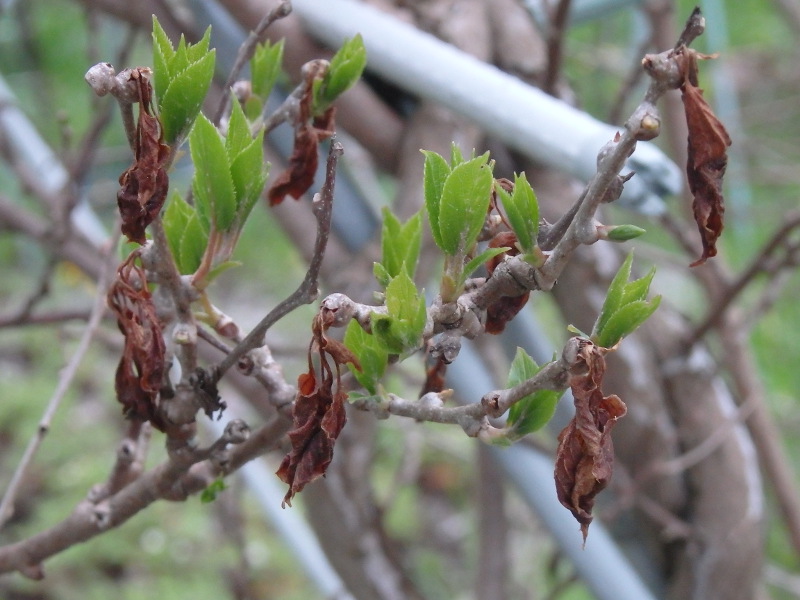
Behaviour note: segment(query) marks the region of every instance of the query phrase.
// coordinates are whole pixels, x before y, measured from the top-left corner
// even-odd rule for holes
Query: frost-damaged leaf
[[[140,105],[134,148],[135,163],[121,175],[119,181],[121,188],[116,195],[122,222],[121,230],[130,240],[142,244],[146,243],[145,229],[158,214],[166,198],[168,187],[168,178],[164,165],[169,153],[169,147],[163,143],[161,128],[158,119],[152,115],[152,88],[149,81],[150,71],[144,67],[130,70],[129,81],[136,81]]]
[[[318,162],[318,144],[333,135],[335,107],[330,107],[323,115],[312,119],[313,81],[325,74],[321,66],[315,69],[309,68],[306,74],[306,90],[300,101],[298,119],[295,125],[295,134],[293,151],[289,159],[289,168],[279,175],[268,191],[270,205],[280,204],[287,194],[298,200],[313,184]]]
[[[292,449],[284,458],[277,472],[278,477],[290,486],[282,504],[291,506],[293,496],[320,476],[324,476],[333,456],[334,445],[346,421],[344,402],[348,396],[341,388],[341,366],[350,363],[360,370],[360,366],[354,354],[342,342],[326,337],[325,332],[333,320],[333,315],[324,309],[314,317],[312,328],[313,335],[308,354],[309,370],[298,377],[298,391],[293,413],[293,430],[289,432]],[[314,369],[312,356],[316,352],[319,358],[319,375]]]
[[[501,297],[487,307],[487,315],[485,327],[485,331],[490,334],[498,334],[504,331],[506,324],[515,317],[528,301],[530,293],[526,292],[517,297],[505,296]],[[499,232],[488,244],[490,248],[506,247],[510,248],[504,253],[509,256],[517,256],[519,252],[516,244],[517,238],[513,232]],[[487,272],[491,276],[497,266],[502,262],[504,256],[498,255],[486,263]]]
[[[689,186],[693,196],[693,212],[701,237],[703,248],[703,255],[689,266],[693,267],[704,264],[707,258],[717,255],[716,242],[723,230],[724,200],[722,193],[722,185],[727,163],[726,149],[732,142],[725,128],[703,97],[703,92],[698,86],[698,75],[697,60],[714,57],[701,54],[691,49],[684,48],[679,56],[683,79],[681,88],[688,129],[688,146],[687,173]]]
[[[600,388],[606,367],[603,349],[585,339],[580,339],[577,360],[571,368],[568,382],[573,392],[576,414],[565,429],[560,433],[555,466],[555,481],[558,497],[563,506],[569,509],[580,524],[584,542],[592,519],[592,511],[597,494],[605,488],[611,478],[614,456],[611,431],[617,420],[626,414],[626,406],[616,395],[604,396]]]
[[[118,401],[123,405],[123,412],[126,417],[149,421],[157,428],[163,431],[166,425],[157,411],[157,398],[162,385],[164,366],[165,346],[159,321],[147,287],[146,277],[143,269],[134,263],[140,252],[135,249],[119,268],[117,277],[108,292],[108,304],[117,317],[118,325],[125,338],[124,349],[116,372],[115,387]]]

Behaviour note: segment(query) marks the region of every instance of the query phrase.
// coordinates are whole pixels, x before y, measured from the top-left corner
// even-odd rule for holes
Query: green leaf
[[[377,394],[377,384],[384,375],[388,362],[388,353],[381,343],[373,335],[366,333],[355,320],[351,320],[347,327],[343,341],[348,348],[357,356],[362,370],[355,369],[350,362],[348,366],[355,377],[364,388],[372,395]]]
[[[500,247],[496,248],[488,248],[472,259],[468,262],[464,269],[464,276],[467,277],[471,274],[481,265],[493,258],[509,250],[509,247]]]
[[[514,404],[509,410],[507,423],[510,430],[508,435],[512,439],[516,439],[539,429],[549,422],[553,415],[557,404],[562,394],[560,391],[548,390],[540,390],[523,398]],[[535,362],[522,348],[518,348],[510,370],[508,381],[508,388],[513,387],[535,376],[541,370]]]
[[[464,158],[462,153],[458,145],[454,142],[452,142],[451,147],[450,168],[452,169],[464,162]]]
[[[208,244],[208,235],[201,225],[198,215],[194,213],[187,222],[180,240],[179,257],[178,267],[181,274],[191,274],[195,272],[201,263],[205,251]]]
[[[606,348],[612,348],[624,337],[636,330],[658,307],[662,296],[657,296],[650,301],[637,300],[623,306],[612,315],[597,336],[597,344]]]
[[[189,63],[194,63],[200,60],[209,52],[211,31],[211,26],[209,25],[206,29],[201,39],[196,43],[187,45],[186,50],[186,55]]]
[[[351,39],[346,40],[339,50],[330,61],[330,66],[315,94],[315,113],[321,113],[339,96],[356,83],[361,76],[367,61],[366,52],[361,35],[359,33]]]
[[[202,113],[196,121],[190,136],[190,150],[195,169],[193,183],[194,198],[201,223],[207,231],[211,227],[220,232],[228,230],[233,222],[236,214],[236,197],[224,141],[215,127]]]
[[[222,478],[218,478],[201,492],[200,499],[202,503],[210,503],[216,500],[217,495],[226,489],[227,487]]]
[[[176,191],[173,191],[168,202],[163,214],[163,224],[169,247],[177,264],[180,266],[180,247],[181,239],[184,233],[189,220],[195,213],[194,208],[184,201],[180,194]]]
[[[263,129],[250,144],[232,160],[230,168],[231,176],[236,194],[236,222],[240,228],[243,226],[253,207],[262,193],[269,172],[268,165],[264,162],[263,149]]]
[[[621,266],[611,283],[608,290],[601,312],[596,321],[592,333],[592,338],[602,331],[612,314],[616,312],[621,306],[625,287],[630,276],[633,257],[633,252],[630,252]]]
[[[403,225],[388,209],[384,208],[383,212],[384,216],[381,241],[382,247],[382,264],[390,278],[396,277],[403,269],[412,279],[415,272],[421,245],[421,216],[419,212],[413,216]]]
[[[467,251],[475,242],[484,224],[491,196],[491,190],[493,179],[491,167],[487,163],[489,156],[488,152],[479,157],[455,166],[446,179],[442,191],[438,225],[442,242],[441,247],[447,254],[454,255]]]
[[[173,59],[175,52],[171,42],[154,14],[153,16],[153,29],[152,33],[153,43],[153,87],[160,106],[161,99],[169,83],[171,76],[168,66]]]
[[[251,145],[253,138],[250,131],[250,126],[248,121],[240,104],[233,93],[231,93],[231,113],[228,125],[228,130],[225,139],[225,144],[230,163],[246,148]]]
[[[639,300],[645,300],[649,291],[650,286],[656,270],[654,265],[645,276],[639,279],[628,283],[624,289],[621,304],[624,305]]]
[[[374,261],[373,266],[373,274],[380,286],[384,288],[390,283],[391,277],[387,269],[380,263]]]
[[[442,156],[434,152],[421,150],[425,157],[423,173],[425,203],[432,235],[438,247],[444,249],[439,225],[439,218],[442,194],[445,183],[451,170],[448,164]]]
[[[388,314],[384,315],[376,313],[372,315],[371,323],[373,332],[389,352],[400,354],[418,346],[425,326],[427,315],[424,297],[418,293],[417,288],[405,271],[401,271],[399,275],[392,279],[386,288],[386,294],[385,304]]]
[[[190,64],[184,69],[172,76],[170,81],[163,95],[160,99],[160,116],[163,127],[164,142],[171,144],[178,142],[193,125],[210,85],[214,70],[216,52],[212,50],[197,61]]]
[[[520,248],[524,253],[532,253],[536,245],[537,240],[539,215],[538,203],[534,192],[527,180],[526,176],[523,172],[520,176],[515,175],[515,183],[513,193],[510,195],[497,185],[495,188],[501,199],[509,223],[519,242]]]
[[[224,272],[229,270],[229,269],[238,267],[243,264],[239,261],[232,261],[228,260],[221,263],[213,267],[209,272],[204,281],[207,284],[213,281],[213,280]]]
[[[260,97],[265,103],[281,71],[284,51],[284,41],[282,38],[279,42],[273,45],[268,41],[264,44],[258,45],[251,61],[251,77],[253,93]]]

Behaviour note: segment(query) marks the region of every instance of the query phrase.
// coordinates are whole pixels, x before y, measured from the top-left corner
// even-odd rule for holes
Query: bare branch
[[[312,204],[312,210],[317,221],[317,234],[313,254],[306,274],[302,283],[291,295],[280,303],[258,323],[242,342],[235,347],[220,363],[215,370],[217,380],[229,369],[249,352],[264,345],[264,336],[272,325],[300,306],[313,302],[318,294],[318,278],[330,231],[337,160],[343,153],[342,145],[335,138],[331,141],[326,170],[326,177],[321,192],[315,195]]]
[[[258,44],[264,42],[268,28],[276,21],[289,15],[292,9],[290,0],[282,0],[279,4],[267,13],[255,28],[250,33],[239,49],[235,62],[223,86],[223,93],[213,119],[214,124],[218,125],[227,108],[230,98],[229,91],[244,67],[246,62],[252,58]]]
[[[691,346],[699,341],[713,328],[717,327],[722,321],[724,315],[731,305],[752,282],[759,275],[766,272],[777,274],[782,268],[796,266],[796,259],[792,258],[793,253],[790,238],[793,233],[800,228],[800,213],[795,212],[787,215],[782,225],[778,228],[749,265],[733,283],[729,284],[723,293],[719,295],[719,301],[710,308],[706,316],[695,329],[687,343]],[[770,265],[772,258],[782,250],[786,256],[775,265]]]

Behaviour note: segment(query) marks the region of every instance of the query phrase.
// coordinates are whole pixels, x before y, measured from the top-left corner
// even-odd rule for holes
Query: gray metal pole
[[[369,6],[352,0],[293,0],[294,8],[314,35],[333,47],[338,47],[345,38],[361,33],[368,53],[368,68],[389,81],[421,97],[437,101],[474,122],[515,149],[541,163],[586,181],[595,174],[598,151],[620,130],[605,123],[438,39]],[[628,166],[638,174],[626,185],[620,202],[647,214],[660,214],[665,209],[661,197],[680,192],[683,178],[681,170],[652,143],[640,143]]]

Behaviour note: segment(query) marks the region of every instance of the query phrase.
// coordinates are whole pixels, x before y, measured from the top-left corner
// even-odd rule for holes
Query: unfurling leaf
[[[116,315],[118,325],[125,338],[123,353],[116,372],[115,387],[117,398],[123,407],[123,414],[127,417],[151,422],[157,429],[164,431],[166,423],[158,412],[157,398],[162,385],[165,366],[165,345],[159,321],[148,289],[144,269],[134,264],[140,253],[135,249],[119,268],[117,276],[108,293],[108,305]]]
[[[385,207],[383,213],[384,218],[381,238],[382,256],[381,271],[375,272],[380,282],[385,279],[384,288],[391,279],[398,275],[404,270],[409,277],[413,278],[417,265],[421,244],[422,220],[419,212],[414,215],[404,225]]]
[[[366,66],[367,58],[362,36],[358,34],[351,39],[346,40],[342,46],[332,58],[327,72],[322,80],[314,83],[314,115],[320,115],[328,110],[329,106],[343,93],[357,82]]]
[[[373,335],[365,332],[357,321],[353,320],[348,324],[343,341],[357,358],[360,369],[356,368],[350,363],[350,370],[359,383],[372,395],[377,394],[377,386],[387,367],[389,354],[382,343]]]
[[[443,245],[439,222],[439,218],[443,188],[451,169],[446,160],[435,152],[422,150],[425,157],[423,172],[424,195],[426,208],[433,238],[438,247],[443,248]]]
[[[520,176],[515,175],[515,180],[511,194],[503,188],[502,184],[513,185],[508,180],[502,180],[501,184],[495,186],[495,191],[501,200],[508,222],[516,236],[521,250],[525,253],[533,253],[537,242],[539,218],[539,212],[538,203],[534,192],[527,180],[526,176],[523,172]]]
[[[449,173],[442,189],[438,226],[441,239],[441,249],[448,255],[455,256],[469,251],[474,244],[484,224],[491,198],[492,181],[492,166],[488,162],[489,156],[488,152],[483,155],[457,165]]]
[[[351,362],[357,369],[361,368],[357,358],[344,344],[326,336],[325,331],[330,325],[329,315],[322,311],[314,318],[312,326],[312,340],[308,355],[308,372],[300,375],[298,379],[298,391],[293,412],[293,429],[289,433],[292,449],[284,458],[277,472],[280,479],[290,486],[284,498],[284,503],[290,506],[293,496],[314,480],[324,475],[332,459],[335,443],[346,421],[345,406],[347,395],[341,388],[341,366]],[[312,354],[317,354],[319,359],[319,372],[314,367]]]
[[[215,50],[209,50],[211,30],[207,28],[201,40],[195,44],[187,44],[182,35],[176,50],[154,15],[153,20],[153,46],[154,86],[158,104],[158,111],[162,126],[165,141],[169,144],[180,143],[191,127],[200,110],[213,77],[215,62]]]
[[[657,296],[649,301],[645,300],[655,273],[655,266],[643,278],[628,282],[631,271],[633,255],[631,251],[621,266],[610,285],[600,314],[594,325],[591,336],[592,341],[605,348],[612,348],[624,337],[636,330],[659,306],[661,297]]]
[[[207,231],[225,231],[232,225],[236,214],[236,194],[230,170],[230,165],[225,143],[217,129],[202,113],[196,121],[190,135],[189,144],[195,171],[193,179],[193,189],[197,212],[201,223]]]
[[[703,248],[702,256],[689,266],[698,266],[717,254],[716,243],[722,232],[723,227],[724,201],[722,190],[723,178],[727,163],[727,148],[732,142],[726,130],[703,97],[703,92],[698,86],[697,60],[712,57],[700,54],[690,48],[682,48],[679,57],[683,80],[681,88],[688,129],[688,144],[687,173],[689,186],[693,196],[693,212],[701,237]]]
[[[374,335],[388,352],[395,354],[400,354],[418,347],[425,325],[427,316],[424,296],[419,293],[415,285],[405,271],[401,271],[399,275],[391,280],[386,289],[386,300],[387,314],[373,313],[371,319],[372,330]]]
[[[118,178],[121,188],[117,194],[117,201],[122,221],[121,232],[131,240],[141,244],[145,243],[145,228],[156,218],[166,198],[169,184],[165,166],[169,153],[169,147],[164,144],[160,124],[152,112],[152,88],[149,80],[150,74],[149,69],[130,69],[129,81],[135,82],[138,90],[139,112],[134,143],[134,163]]]
[[[306,90],[299,102],[299,109],[295,129],[294,146],[289,161],[289,168],[279,175],[268,191],[270,205],[280,204],[287,194],[298,200],[313,184],[318,164],[318,143],[333,135],[334,125],[334,107],[330,107],[324,114],[314,117],[312,112],[313,94],[313,84],[323,76],[324,70],[319,64],[316,68],[308,68],[305,75]]]
[[[273,45],[268,40],[263,44],[258,45],[251,61],[251,76],[253,93],[258,96],[262,102],[266,102],[269,95],[281,71],[284,49],[284,40],[282,39]]]
[[[570,510],[580,525],[585,543],[589,525],[593,519],[592,511],[597,494],[604,489],[610,480],[612,474],[614,455],[611,431],[617,420],[626,414],[625,404],[616,395],[604,396],[601,387],[606,367],[603,349],[586,339],[580,339],[577,359],[570,369],[568,382],[574,396],[575,416],[559,435],[554,475],[558,498],[563,506]]]

